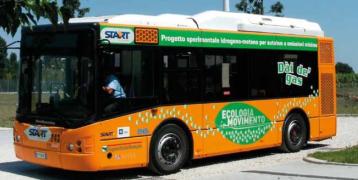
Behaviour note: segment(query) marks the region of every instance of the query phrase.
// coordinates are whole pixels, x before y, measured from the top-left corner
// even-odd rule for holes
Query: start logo
[[[105,39],[109,40],[110,43],[117,44],[128,44],[133,43],[134,39],[134,33],[132,29],[122,28],[103,28],[101,31],[101,39]]]
[[[28,138],[28,139],[36,141],[41,141],[46,142],[50,139],[52,134],[49,128],[45,127],[39,127],[31,126],[25,130],[25,133]]]
[[[109,39],[107,38],[121,39],[125,40],[128,39],[131,32],[127,32],[115,31],[106,31],[105,34],[105,38]]]

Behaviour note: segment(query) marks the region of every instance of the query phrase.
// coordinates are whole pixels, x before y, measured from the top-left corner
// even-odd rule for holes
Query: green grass
[[[358,146],[353,146],[355,147],[350,147],[343,150],[328,152],[316,152],[308,156],[312,157],[319,159],[324,160],[331,162],[345,163],[358,164]]]
[[[12,127],[14,118],[15,118],[17,105],[17,94],[4,94],[0,93],[0,127]]]
[[[358,87],[353,87],[349,84],[345,84],[347,85],[342,85],[341,87],[337,87],[337,94],[338,94],[342,97],[338,97],[337,100],[337,113],[340,114],[358,114],[358,99],[357,101],[358,93]]]
[[[358,86],[356,87],[347,87],[343,86],[341,87],[337,87],[337,93],[340,94],[347,94],[351,95],[358,96]]]
[[[350,99],[344,98],[337,98],[337,113],[340,114],[358,114],[358,102]]]

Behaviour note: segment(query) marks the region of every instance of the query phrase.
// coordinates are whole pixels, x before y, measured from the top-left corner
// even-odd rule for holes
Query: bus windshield
[[[18,114],[27,116],[26,119],[33,117],[37,120],[45,120],[50,123],[52,118],[57,121],[85,119],[94,114],[94,65],[93,56],[90,44],[92,33],[81,33],[43,34],[38,34],[24,35],[22,42],[22,51],[19,96],[19,103]]]

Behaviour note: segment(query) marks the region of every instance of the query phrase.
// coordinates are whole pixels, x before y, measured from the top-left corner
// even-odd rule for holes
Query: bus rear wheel
[[[152,138],[151,144],[150,155],[149,168],[154,172],[158,174],[168,174],[173,173],[179,171],[182,166],[187,162],[189,155],[189,141],[187,136],[183,129],[178,126],[174,124],[167,124],[162,127],[156,132]]]
[[[298,113],[291,113],[287,118],[284,124],[282,138],[282,142],[281,149],[285,152],[297,152],[303,148],[307,142],[307,134],[308,130],[307,129],[307,125],[303,117]]]

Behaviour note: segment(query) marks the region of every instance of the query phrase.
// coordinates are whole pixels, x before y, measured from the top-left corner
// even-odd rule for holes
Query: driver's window
[[[102,92],[104,95],[103,102],[103,110],[105,114],[116,114],[126,112],[140,107],[144,105],[143,99],[151,98],[154,94],[153,61],[153,57],[151,51],[131,50],[119,50],[106,53],[103,64],[103,83]]]

